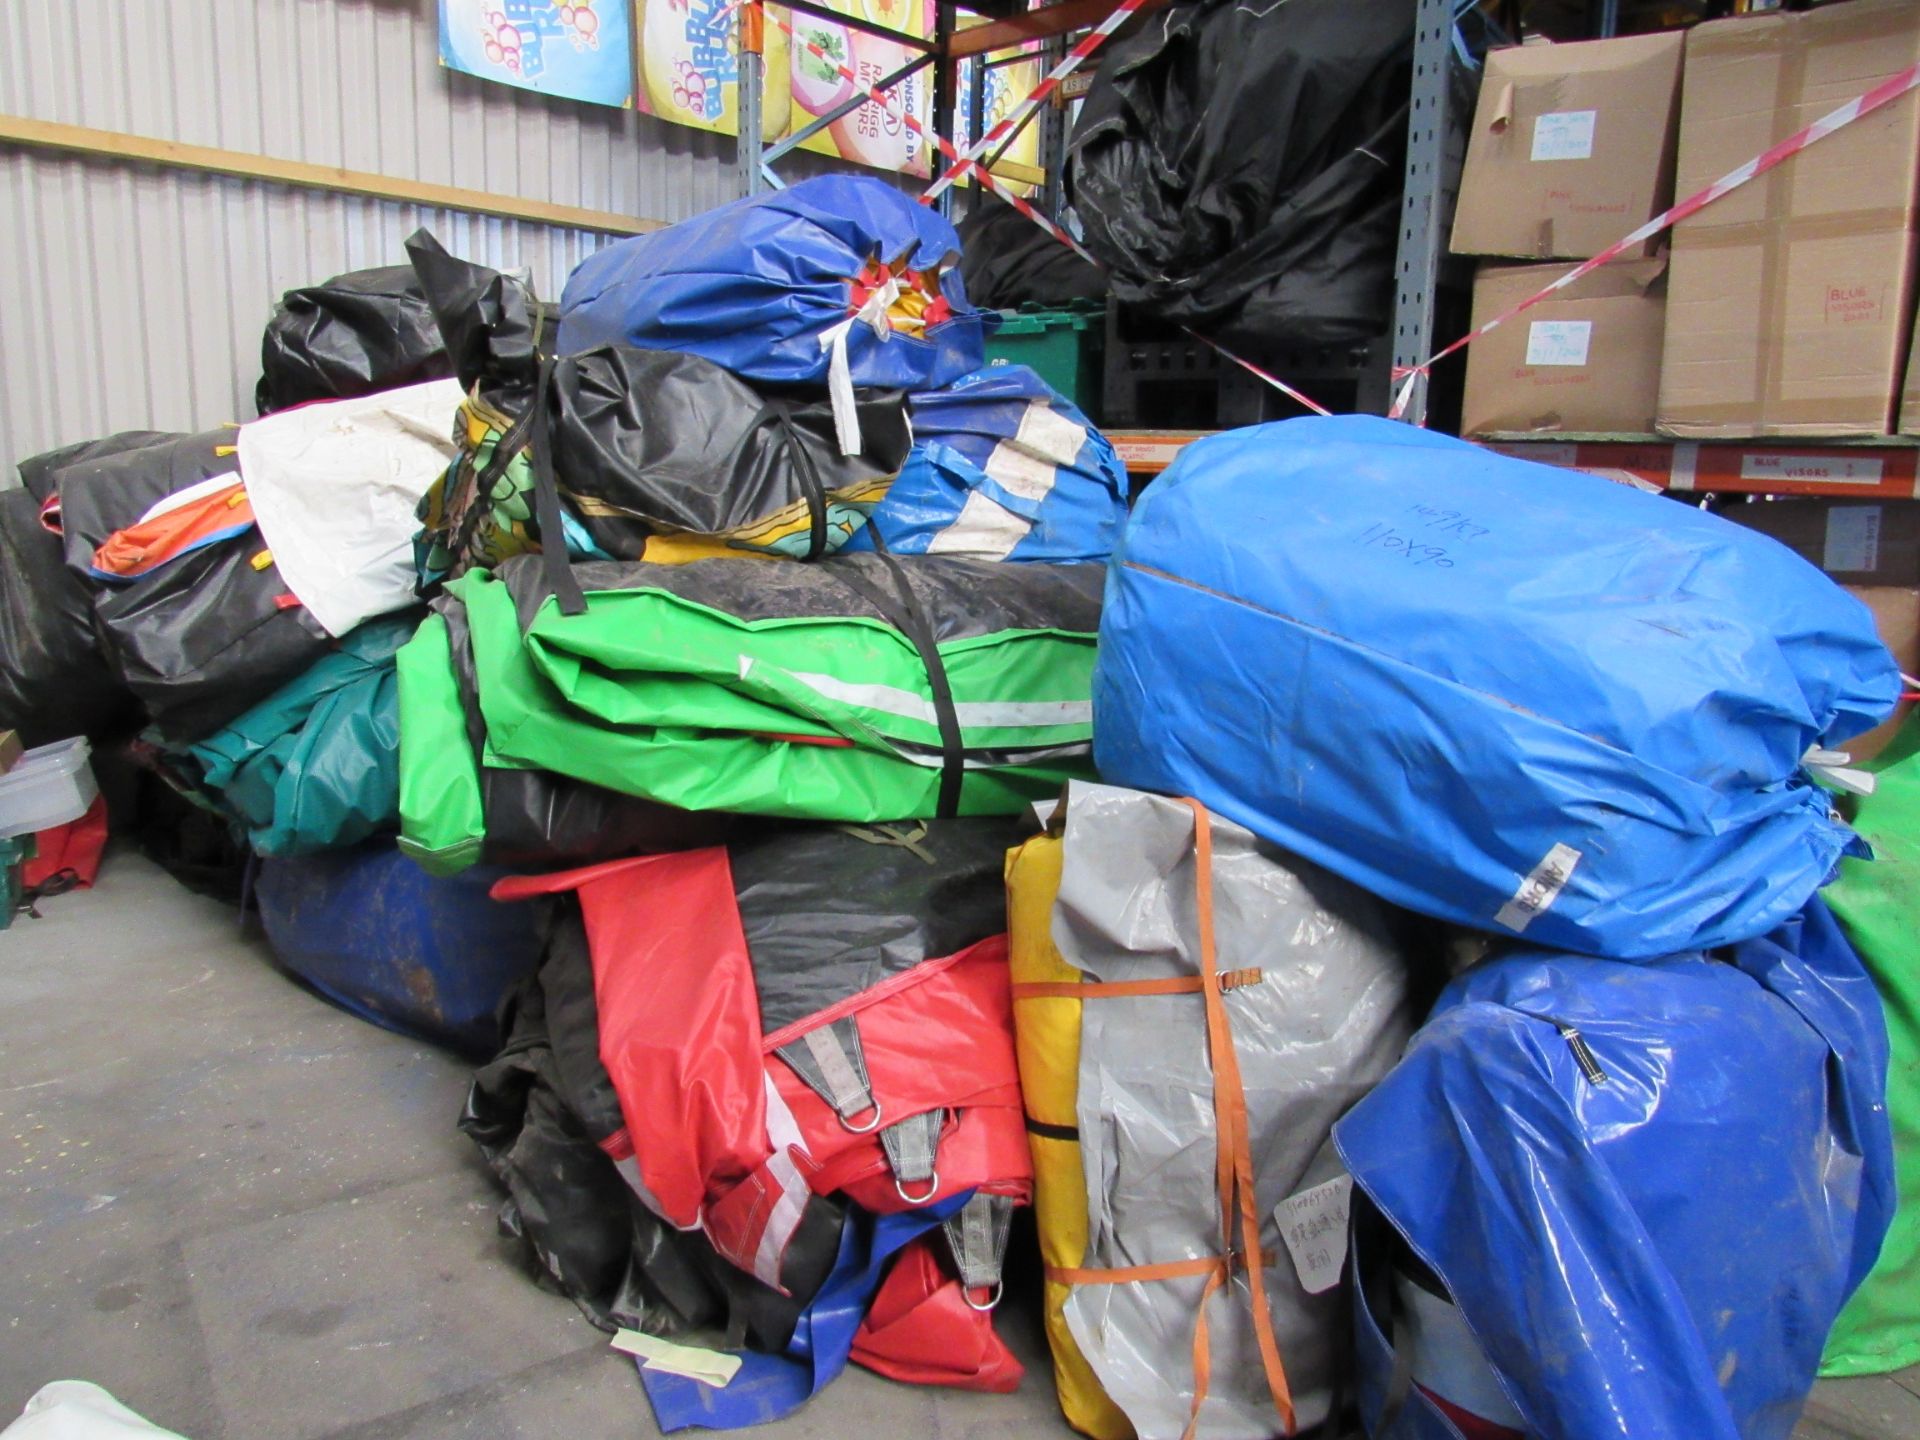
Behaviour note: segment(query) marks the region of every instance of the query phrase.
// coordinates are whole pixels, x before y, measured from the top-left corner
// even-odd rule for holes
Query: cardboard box
[[[1518,47],[1489,53],[1468,146],[1451,240],[1453,253],[1528,258],[1587,258],[1597,254],[1672,203],[1676,130],[1684,38],[1678,32],[1595,41]],[[1659,242],[1647,242],[1635,253],[1649,255]]]
[[[1920,352],[1920,322],[1913,326],[1912,340],[1906,364],[1905,379],[1897,423],[1900,434],[1920,435]],[[1920,289],[1920,277],[1916,277],[1916,287]]]
[[[1810,498],[1754,502],[1727,506],[1724,517],[1775,538],[1835,578],[1850,585],[1920,587],[1920,501],[1871,501]]]
[[[1909,675],[1920,673],[1920,589],[1874,586],[1861,587],[1847,586],[1848,591],[1872,609],[1881,639],[1893,654],[1902,672]],[[1914,707],[1911,703],[1901,703],[1889,720],[1863,736],[1848,740],[1842,746],[1856,762],[1867,760],[1883,751],[1900,730]]]
[[[1498,327],[1469,346],[1462,418],[1462,434],[1650,434],[1657,405],[1665,305],[1664,258],[1619,261],[1606,265]],[[1522,266],[1482,265],[1473,288],[1473,323],[1476,327],[1532,295],[1564,272],[1563,264]]]
[[[1721,198],[1675,228],[1660,405],[1660,429],[1683,438],[1877,435],[1889,432],[1907,355],[1920,133],[1920,95],[1910,93],[1818,142],[1809,150]],[[1688,33],[1676,192],[1682,199],[1920,60],[1920,0],[1852,0],[1803,13],[1776,12],[1702,24]]]

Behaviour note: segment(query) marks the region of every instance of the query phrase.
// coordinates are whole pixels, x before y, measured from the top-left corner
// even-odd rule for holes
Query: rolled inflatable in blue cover
[[[1526,949],[1476,966],[1451,983],[1398,1067],[1335,1126],[1334,1141],[1359,1186],[1451,1296],[1528,1434],[1567,1440],[1788,1440],[1813,1382],[1828,1328],[1875,1259],[1894,1209],[1892,1140],[1883,1098],[1889,1047],[1874,984],[1819,898],[1777,931],[1716,956],[1690,952],[1635,966]],[[1369,1302],[1357,1307],[1361,1410],[1370,1435],[1447,1435],[1422,1387],[1394,1387],[1389,1345],[1416,1341]]]
[[[499,906],[488,895],[502,871],[478,868],[448,879],[429,876],[389,844],[373,843],[300,857],[264,860],[254,890],[265,935],[277,964],[336,1004],[382,1027],[474,1055],[489,1055],[501,1045],[500,1011],[506,993],[538,967],[543,942],[529,906]]]
[[[1072,562],[1108,560],[1127,518],[1128,476],[1112,446],[1082,413],[1027,366],[995,366],[967,376],[945,390],[913,395],[909,404],[916,445],[869,522],[870,533],[857,534],[848,549],[873,549],[875,534],[892,553],[959,555],[984,560]]]
[[[1892,709],[1900,679],[1865,607],[1782,545],[1710,514],[1589,475],[1500,456],[1476,446],[1375,417],[1306,418],[1224,433],[1192,445],[1136,505],[1108,577],[1093,690],[1096,765],[1106,782],[1195,797],[1259,834],[1405,907],[1542,945],[1619,959],[1643,959],[1754,938],[1793,915],[1857,842],[1801,768],[1808,751],[1865,733]]]
[[[983,364],[985,313],[968,304],[958,266],[959,236],[943,216],[872,176],[830,175],[728,204],[657,232],[624,240],[592,254],[573,271],[562,295],[558,351],[568,355],[607,343],[698,354],[750,380],[775,383],[826,383],[833,364],[842,364],[852,385],[920,391],[947,387]]]

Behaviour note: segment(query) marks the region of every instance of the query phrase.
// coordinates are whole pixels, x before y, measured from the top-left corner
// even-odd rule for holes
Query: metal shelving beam
[[[1395,267],[1396,289],[1392,357],[1395,368],[1409,368],[1423,363],[1436,347],[1434,302],[1445,243],[1443,201],[1449,178],[1449,149],[1458,150],[1458,128],[1450,114],[1453,58],[1454,0],[1419,0],[1400,235]],[[1428,379],[1418,375],[1403,418],[1417,425],[1425,420]],[[1457,153],[1450,160],[1457,167]]]

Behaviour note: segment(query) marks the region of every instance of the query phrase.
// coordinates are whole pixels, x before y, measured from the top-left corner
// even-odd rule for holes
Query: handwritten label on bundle
[[[1597,114],[1595,110],[1542,113],[1535,121],[1530,159],[1534,161],[1583,160],[1592,157]]]
[[[1592,321],[1559,321],[1542,320],[1531,322],[1525,359],[1528,366],[1559,366],[1579,367],[1587,365],[1592,329]]]
[[[1353,1179],[1345,1174],[1300,1192],[1280,1202],[1274,1212],[1278,1228],[1292,1258],[1303,1290],[1310,1295],[1323,1293],[1338,1283],[1345,1261]]]

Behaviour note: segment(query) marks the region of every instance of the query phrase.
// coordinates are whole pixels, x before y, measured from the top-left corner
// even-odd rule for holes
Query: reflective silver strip
[[[690,1222],[682,1224],[671,1215],[644,1183],[636,1154],[614,1162],[618,1172],[634,1193],[652,1212],[677,1229],[688,1231],[700,1229],[703,1221],[703,1214],[698,1209]]]
[[[762,1170],[779,1185],[779,1195],[757,1244],[752,1269],[755,1276],[771,1287],[780,1288],[781,1261],[803,1214],[810,1191],[790,1153],[793,1148],[808,1154],[805,1141],[791,1112],[770,1075],[763,1073],[766,1101],[766,1125],[773,1152]]]
[[[915,692],[882,684],[844,681],[830,675],[789,671],[788,676],[829,699],[931,725],[938,725],[937,709],[929,699]],[[961,725],[984,728],[1019,728],[1092,723],[1091,700],[1025,702],[1001,701],[958,702],[953,706]]]

